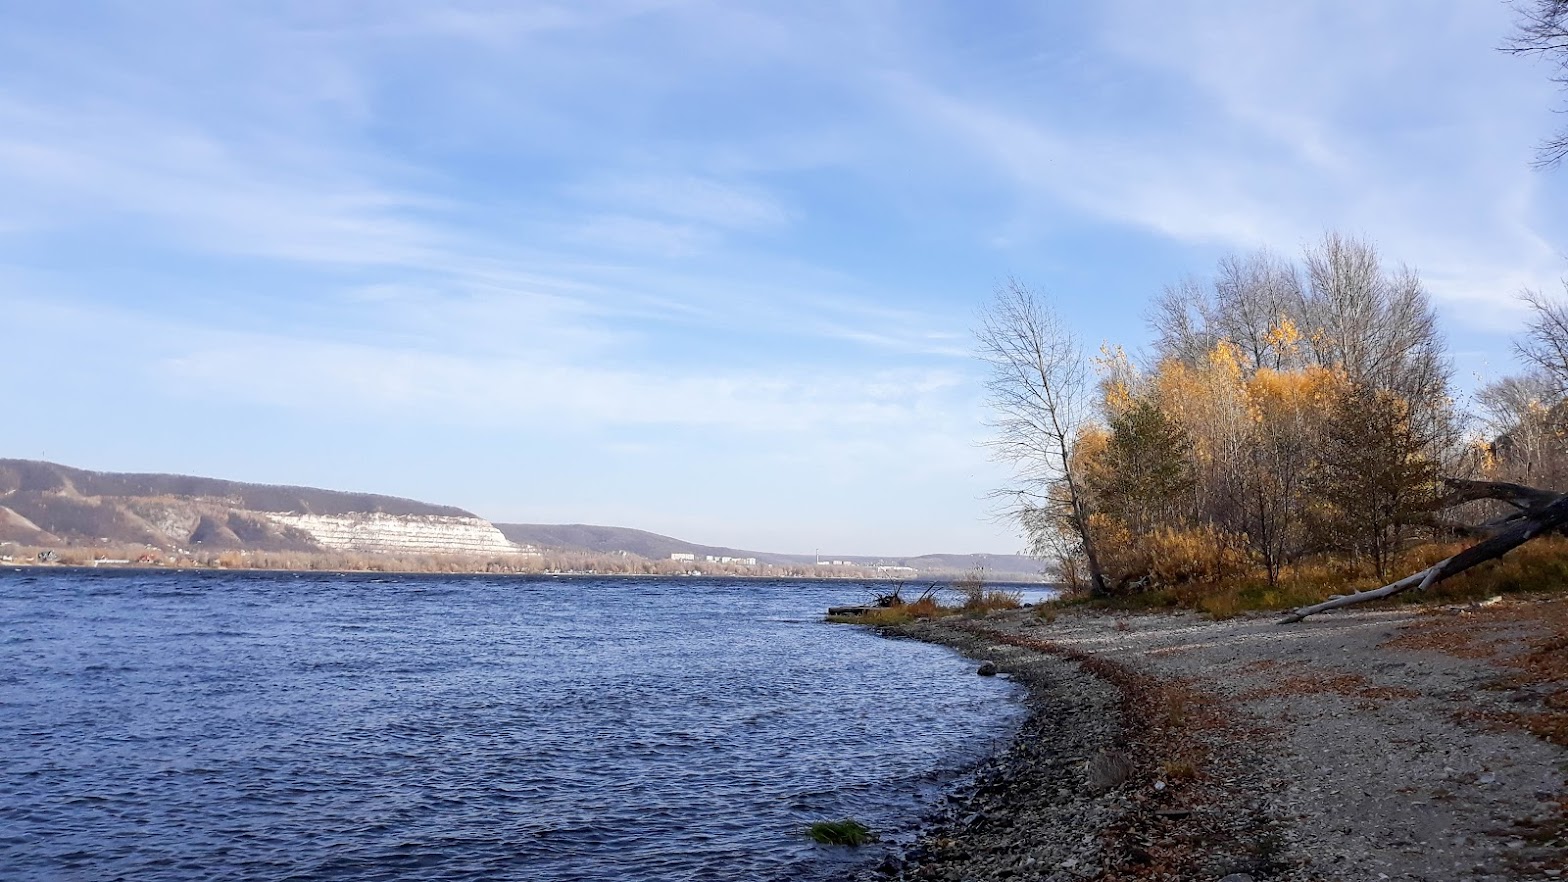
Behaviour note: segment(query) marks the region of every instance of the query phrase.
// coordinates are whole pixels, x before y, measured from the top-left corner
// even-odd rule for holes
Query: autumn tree
[[[1451,441],[1452,411],[1449,368],[1432,303],[1418,276],[1408,268],[1385,270],[1375,247],[1366,241],[1331,233],[1305,255],[1308,281],[1296,319],[1312,361],[1322,367],[1342,370],[1354,385],[1391,392],[1411,406],[1412,428],[1430,445]]]
[[[1431,303],[1418,275],[1407,268],[1388,269],[1371,243],[1332,232],[1304,253],[1301,270],[1266,251],[1221,259],[1211,284],[1188,280],[1165,291],[1157,300],[1149,321],[1156,338],[1155,362],[1171,358],[1197,368],[1222,344],[1230,346],[1244,374],[1264,369],[1287,370],[1306,364],[1343,372],[1355,384],[1391,391],[1416,407],[1411,419],[1432,444],[1451,443],[1454,437],[1449,367]]]
[[[1316,367],[1294,371],[1260,370],[1247,380],[1246,389],[1249,423],[1240,486],[1242,493],[1242,529],[1262,565],[1270,585],[1277,583],[1283,565],[1294,562],[1311,548],[1310,516],[1313,506],[1313,482],[1330,416],[1329,405],[1339,393],[1343,380],[1340,373]]]
[[[1208,286],[1191,277],[1165,289],[1155,302],[1149,316],[1158,358],[1175,358],[1194,367],[1207,358],[1217,345],[1232,346],[1245,370],[1253,371],[1266,367],[1277,369],[1292,367],[1300,347],[1282,347],[1281,327],[1294,326],[1303,300],[1300,276],[1293,266],[1266,249],[1246,255],[1230,255],[1220,259],[1214,279]]]
[[[1089,525],[1089,510],[1072,453],[1074,441],[1088,419],[1088,375],[1082,347],[1052,309],[1036,294],[1014,279],[999,286],[977,332],[979,355],[989,368],[986,386],[993,415],[994,436],[989,442],[994,455],[1015,468],[1013,485],[995,492],[1005,502],[1008,513],[1022,525],[1036,551],[1047,547],[1060,531],[1074,537],[1087,565],[1092,593],[1102,595],[1107,592]]]

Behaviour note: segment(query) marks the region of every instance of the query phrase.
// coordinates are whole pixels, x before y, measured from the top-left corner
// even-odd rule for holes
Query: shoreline
[[[746,581],[751,582],[846,582],[883,585],[906,585],[918,583],[948,583],[963,578],[963,574],[932,575],[913,578],[825,575],[800,576],[714,573],[710,574],[606,573],[583,571],[514,571],[454,570],[355,569],[203,566],[170,566],[112,563],[100,565],[49,563],[17,560],[0,562],[0,570],[85,571],[152,573],[228,573],[289,574],[419,576],[437,577],[468,576],[590,579]],[[1017,587],[1032,590],[1054,588],[1058,583],[1047,581],[988,579],[988,584],[1004,587]]]
[[[1096,838],[1118,806],[1083,793],[1075,781],[1074,767],[1116,742],[1121,732],[1117,689],[1071,663],[1045,654],[1006,653],[985,637],[935,621],[873,628],[883,637],[941,644],[978,663],[988,661],[1025,689],[1021,701],[1027,714],[1005,746],[980,762],[901,856],[892,856],[874,871],[857,877],[865,879],[970,879],[1036,878],[1027,871],[1046,873],[1058,866],[1088,870],[1098,867]],[[1024,825],[1049,827],[1059,835],[1024,845],[1012,831]]]
[[[1521,652],[1552,643],[1548,623],[1568,610],[1568,599],[1526,599],[1479,607],[1371,609],[1337,613],[1285,627],[1262,615],[1214,622],[1188,613],[1114,614],[1074,609],[1049,622],[1027,611],[877,627],[883,637],[941,643],[978,662],[988,660],[1025,687],[1028,715],[1011,744],[981,764],[971,786],[956,795],[907,850],[857,878],[916,880],[1262,880],[1462,879],[1568,879],[1568,747],[1534,736],[1520,724],[1563,683],[1507,684]],[[1475,640],[1497,652],[1484,658],[1472,651]]]

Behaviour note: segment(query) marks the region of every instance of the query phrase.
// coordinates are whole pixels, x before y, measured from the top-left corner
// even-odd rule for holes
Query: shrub
[[[1120,593],[1135,593],[1192,585],[1213,585],[1243,575],[1251,569],[1249,556],[1244,547],[1243,538],[1209,525],[1182,528],[1162,527],[1145,534],[1135,534],[1118,520],[1095,514],[1090,520],[1095,531],[1103,568],[1110,582],[1119,587]]]

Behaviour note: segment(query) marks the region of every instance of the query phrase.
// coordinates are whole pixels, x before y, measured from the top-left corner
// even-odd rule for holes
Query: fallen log
[[[880,608],[875,605],[862,605],[829,607],[827,613],[830,616],[864,616]]]
[[[1522,510],[1527,510],[1544,507],[1561,498],[1561,494],[1512,483],[1459,479],[1445,479],[1443,483],[1449,488],[1449,493],[1439,499],[1433,507],[1437,509],[1446,509],[1466,502],[1488,500],[1503,502]]]
[[[1521,510],[1485,525],[1496,529],[1488,538],[1426,569],[1379,588],[1331,598],[1319,604],[1298,608],[1281,620],[1280,624],[1299,622],[1313,614],[1364,602],[1390,597],[1411,589],[1424,590],[1443,580],[1478,565],[1498,558],[1515,548],[1543,534],[1550,533],[1568,524],[1568,496],[1504,482],[1452,481],[1446,482],[1456,491],[1444,500],[1461,497],[1447,505],[1492,498],[1516,506]]]

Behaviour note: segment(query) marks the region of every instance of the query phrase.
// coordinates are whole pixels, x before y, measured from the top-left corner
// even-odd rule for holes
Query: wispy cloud
[[[1568,235],[1568,178],[1529,172],[1529,147],[1552,122],[1546,77],[1491,50],[1508,28],[1507,9],[1474,3],[1263,5],[1235,0],[1177,6],[1145,0],[1090,5],[834,4],[757,5],[692,2],[291,4],[218,10],[171,1],[107,7],[91,22],[40,6],[0,33],[0,297],[14,313],[93,329],[74,370],[41,346],[28,351],[67,375],[131,375],[185,410],[219,399],[244,401],[303,433],[342,414],[357,426],[401,416],[506,451],[570,424],[591,427],[627,462],[689,478],[712,465],[777,477],[776,497],[827,474],[842,502],[901,492],[896,522],[924,496],[981,517],[987,479],[967,328],[992,281],[1009,274],[1097,280],[1083,314],[1135,337],[1144,300],[1169,275],[1204,271],[1219,250],[1266,245],[1288,253],[1332,227],[1370,236],[1391,260],[1416,264],[1460,327],[1516,328],[1512,297],[1521,286],[1555,288]],[[1465,346],[1469,360],[1507,360],[1497,335]],[[34,449],[53,424],[43,419],[3,431]],[[84,381],[61,392],[97,401],[101,384]]]
[[[1122,88],[1106,98],[1117,106],[1096,125],[1067,128],[1053,122],[1050,107],[1028,106],[909,75],[889,78],[889,95],[932,138],[958,143],[978,162],[1016,187],[1026,213],[1049,213],[1039,204],[1063,203],[1093,216],[1143,229],[1167,240],[1239,248],[1298,248],[1334,228],[1370,235],[1392,259],[1418,265],[1441,300],[1466,319],[1507,326],[1518,318],[1508,306],[1521,286],[1539,286],[1562,271],[1562,251],[1550,243],[1565,228],[1561,211],[1542,211],[1547,192],[1562,186],[1532,173],[1524,161],[1532,138],[1528,110],[1549,105],[1548,87],[1517,91],[1518,72],[1493,50],[1507,17],[1454,7],[1418,17],[1395,5],[1336,4],[1333,8],[1211,3],[1198,14],[1157,3],[1111,4],[1097,33],[1124,68]],[[1172,104],[1139,110],[1140,89]]]
[[[525,357],[478,357],[294,340],[236,337],[166,360],[156,372],[180,395],[228,394],[291,410],[384,418],[414,417],[424,422],[538,428],[554,422],[575,426],[681,425],[757,433],[909,430],[944,411],[963,379],[951,372],[882,370],[851,379],[829,373],[780,375],[733,370],[722,376],[673,370],[616,370]]]
[[[730,183],[692,174],[645,174],[594,178],[570,189],[573,195],[589,204],[608,207],[619,212],[634,211],[653,216],[677,219],[721,230],[754,230],[780,226],[789,221],[789,213],[771,196],[756,185]]]

